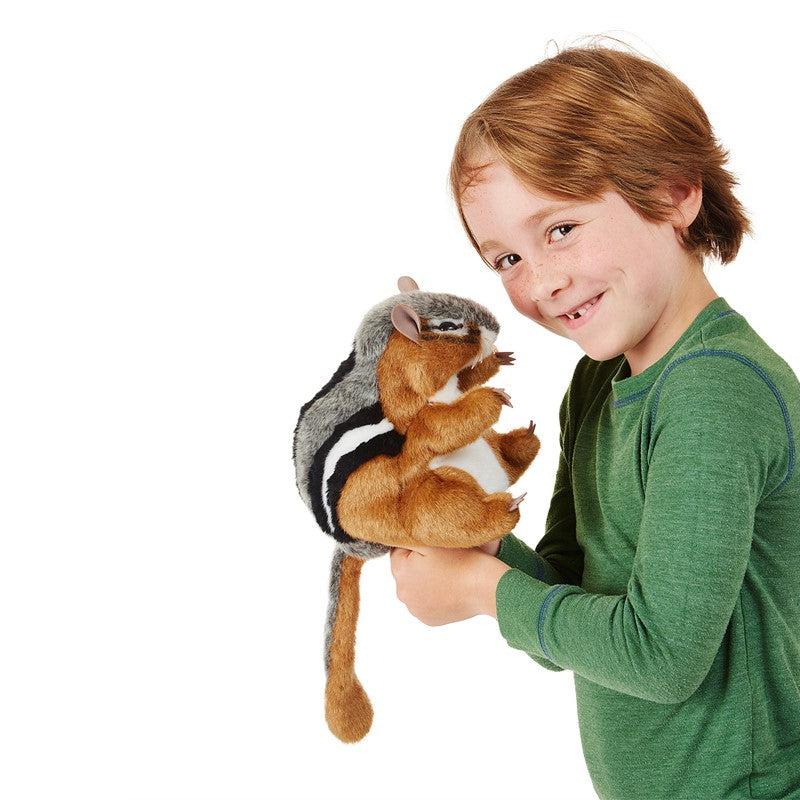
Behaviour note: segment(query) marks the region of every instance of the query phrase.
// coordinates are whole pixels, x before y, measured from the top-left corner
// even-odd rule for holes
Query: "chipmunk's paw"
[[[498,351],[494,354],[499,364],[504,365],[513,365],[515,358],[513,355],[513,351]]]

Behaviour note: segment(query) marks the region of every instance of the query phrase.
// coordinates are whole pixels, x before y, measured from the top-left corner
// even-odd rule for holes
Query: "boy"
[[[424,623],[441,625],[482,613],[494,616],[506,641],[549,670],[573,670],[583,751],[600,799],[800,798],[800,479],[796,471],[794,433],[800,422],[800,384],[791,368],[710,285],[702,270],[706,254],[730,262],[750,224],[731,190],[736,181],[724,168],[726,158],[696,97],[674,75],[641,57],[595,46],[569,49],[505,81],[468,117],[455,149],[450,179],[465,231],[486,264],[497,272],[515,308],[538,324],[575,341],[584,351],[560,407],[561,455],[544,536],[534,550],[512,534],[476,550],[443,549],[393,550],[390,559],[399,597]]]

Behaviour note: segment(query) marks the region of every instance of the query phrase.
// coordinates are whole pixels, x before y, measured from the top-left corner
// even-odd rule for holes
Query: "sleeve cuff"
[[[552,585],[563,582],[562,578],[550,564],[547,560],[510,532],[501,539],[500,547],[496,557],[508,565],[525,573],[545,583]]]
[[[498,582],[495,595],[498,625],[501,633],[511,647],[524,651],[539,664],[554,671],[562,671],[563,667],[555,663],[545,641],[544,634],[548,611],[554,598],[564,591],[583,591],[577,587],[569,584],[550,585],[515,568],[504,572]]]

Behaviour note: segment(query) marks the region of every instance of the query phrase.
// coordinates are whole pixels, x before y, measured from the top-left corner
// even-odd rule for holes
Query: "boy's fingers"
[[[433,552],[436,548],[419,545],[409,549],[408,552],[415,552],[423,555],[427,555]]]
[[[411,551],[404,548],[392,547],[389,554],[390,560],[390,568],[393,576],[397,577],[396,572],[397,567],[399,564],[401,559],[405,559],[409,556]]]

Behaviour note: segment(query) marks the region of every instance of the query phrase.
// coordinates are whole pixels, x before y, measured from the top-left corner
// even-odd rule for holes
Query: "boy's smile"
[[[634,376],[664,355],[698,314],[717,295],[706,278],[701,263],[680,244],[676,228],[689,226],[696,216],[702,200],[702,190],[686,186],[662,194],[678,206],[673,219],[655,224],[641,217],[617,191],[605,191],[599,200],[566,200],[528,189],[501,160],[484,150],[475,163],[489,163],[461,199],[464,217],[488,264],[498,272],[514,307],[521,313],[557,334],[574,340],[593,360],[606,360],[624,353]],[[566,313],[580,310],[583,314],[572,320]]]

